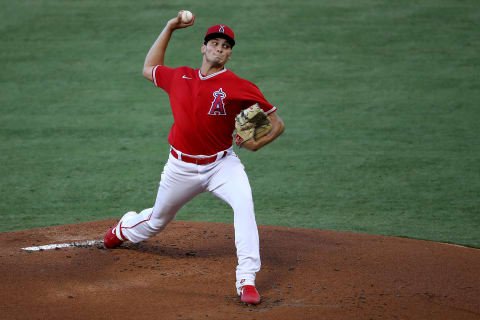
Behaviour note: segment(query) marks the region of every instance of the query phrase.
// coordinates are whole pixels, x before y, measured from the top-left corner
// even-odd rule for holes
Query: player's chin
[[[212,66],[217,67],[222,67],[227,61],[224,59],[215,59],[211,62]]]

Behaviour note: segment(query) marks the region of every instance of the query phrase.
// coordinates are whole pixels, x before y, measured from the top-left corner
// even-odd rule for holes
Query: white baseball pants
[[[138,215],[126,218],[121,225],[121,230],[123,237],[135,243],[148,239],[164,229],[175,217],[178,210],[197,195],[203,192],[208,191],[229,204],[234,212],[235,245],[237,250],[238,265],[236,271],[237,289],[243,284],[254,284],[256,272],[260,271],[261,263],[259,249],[259,239],[255,216],[251,188],[243,164],[230,147],[225,157],[210,164],[204,165],[198,165],[181,161],[170,155],[162,173],[159,188],[154,207],[141,211]]]

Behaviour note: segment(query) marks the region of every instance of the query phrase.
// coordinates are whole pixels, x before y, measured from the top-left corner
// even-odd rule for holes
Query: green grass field
[[[166,58],[167,65],[199,67],[201,60],[200,48],[205,30],[215,23],[226,23],[236,31],[237,44],[228,67],[240,76],[255,82],[271,102],[277,106],[287,130],[277,141],[256,153],[238,150],[252,183],[258,224],[338,230],[426,239],[480,247],[480,37],[480,3],[476,0],[430,0],[252,1],[232,2],[202,1],[108,1],[2,0],[0,10],[0,162],[0,231],[6,231],[119,217],[127,210],[139,210],[153,205],[161,172],[168,155],[167,135],[172,122],[167,95],[142,77],[141,71],[146,53],[166,22],[181,9],[189,9],[197,15],[195,27],[174,32]],[[225,203],[205,193],[179,211],[178,220],[232,222],[232,213]]]

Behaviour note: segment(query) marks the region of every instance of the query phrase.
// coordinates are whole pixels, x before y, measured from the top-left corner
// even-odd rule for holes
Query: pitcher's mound
[[[257,275],[257,287],[262,296],[262,303],[256,307],[242,304],[237,296],[234,283],[236,262],[233,226],[229,224],[201,223],[176,221],[170,224],[164,232],[141,244],[125,244],[120,249],[106,250],[98,244],[39,251],[26,251],[21,248],[103,239],[103,235],[116,220],[87,223],[15,232],[0,233],[0,314],[3,319],[264,319],[480,319],[480,250],[424,241],[340,232],[263,226],[259,227],[261,243],[262,269]]]

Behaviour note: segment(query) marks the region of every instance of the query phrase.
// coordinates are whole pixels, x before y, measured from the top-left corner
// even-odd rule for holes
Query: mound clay
[[[106,250],[100,245],[39,251],[24,251],[24,247],[102,239],[104,234],[115,220],[88,223],[15,232],[0,233],[0,319],[262,319],[480,319],[480,250],[425,241],[341,232],[260,226],[262,269],[257,275],[257,287],[262,296],[262,303],[257,306],[244,305],[239,300],[234,287],[236,261],[233,226],[229,224],[200,223],[176,221],[170,224],[164,232],[146,242],[138,244],[127,243],[118,249]]]

